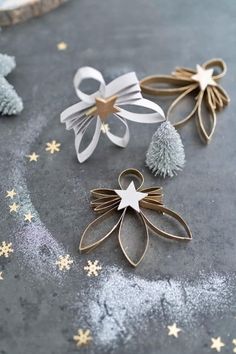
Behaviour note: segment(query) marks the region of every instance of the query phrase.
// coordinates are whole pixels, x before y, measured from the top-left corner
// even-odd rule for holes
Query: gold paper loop
[[[144,178],[141,172],[136,169],[130,168],[131,169],[127,169],[120,173],[119,178],[118,176],[118,181],[119,185],[122,189],[126,189],[127,185],[126,187],[125,180],[129,181],[128,180],[127,177],[135,177],[136,181],[140,182],[139,183],[138,187],[135,188],[138,190],[142,187],[142,186],[144,182]]]

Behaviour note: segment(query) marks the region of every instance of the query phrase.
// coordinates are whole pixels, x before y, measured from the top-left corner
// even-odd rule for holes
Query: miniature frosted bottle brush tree
[[[13,86],[7,81],[5,77],[14,69],[16,65],[15,62],[15,58],[7,55],[5,54],[0,54],[0,114],[5,115],[14,115],[18,114],[22,111],[23,107],[23,103],[22,100],[18,95]]]
[[[155,175],[159,175],[165,178],[166,176],[173,177],[180,170],[184,167],[185,161],[185,154],[183,145],[180,137],[178,133],[168,120],[161,124],[161,125],[154,134],[148,150],[146,156],[146,164]]]

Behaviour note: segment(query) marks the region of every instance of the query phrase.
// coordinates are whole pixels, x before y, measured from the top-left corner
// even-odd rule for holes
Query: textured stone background
[[[236,129],[234,92],[235,88],[235,73],[236,3],[232,0],[171,1],[111,0],[75,0],[43,17],[0,32],[0,51],[16,56],[17,68],[8,78],[23,98],[25,109],[19,117],[0,119],[1,240],[12,242],[15,251],[9,259],[0,258],[1,266],[6,278],[1,283],[1,299],[0,354],[70,354],[78,352],[72,338],[78,327],[91,328],[94,343],[81,351],[88,353],[187,353],[210,353],[210,337],[221,336],[225,343],[224,353],[231,353],[236,324],[235,241],[236,221],[235,217]],[[217,127],[212,143],[206,147],[199,140],[194,122],[180,130],[185,147],[187,163],[184,171],[175,178],[164,180],[153,177],[144,166],[144,156],[155,127],[130,124],[131,138],[129,146],[124,150],[117,149],[103,136],[92,158],[83,165],[76,163],[73,132],[67,132],[59,122],[59,113],[69,105],[76,102],[72,81],[76,68],[89,64],[102,71],[107,81],[128,70],[135,70],[139,78],[156,73],[168,74],[176,65],[193,66],[214,57],[221,57],[227,62],[228,72],[221,82],[232,98],[230,106],[218,115]],[[96,187],[117,187],[117,175],[128,166],[143,170],[147,185],[160,185],[164,187],[166,205],[182,214],[191,226],[194,240],[187,244],[171,243],[153,236],[147,256],[138,269],[134,270],[128,266],[118,246],[115,235],[92,255],[79,255],[77,251],[81,232],[94,217],[89,207],[89,190]],[[17,216],[9,215],[5,191],[14,187],[18,191],[21,208]],[[95,279],[88,278],[83,270],[86,260],[98,258],[103,265],[102,275]],[[74,259],[72,270],[62,274],[54,264],[59,255],[69,253]],[[61,150],[57,155],[49,155],[44,151],[46,142],[54,139],[62,143]],[[166,327],[175,321],[183,330],[178,339],[168,337]],[[23,223],[23,213],[30,209],[37,216],[31,225]],[[39,162],[29,164],[24,156],[33,151],[40,154]],[[64,52],[58,52],[56,44],[61,41],[67,42],[69,48]],[[168,101],[157,101],[165,108]],[[178,114],[185,111],[188,101]]]

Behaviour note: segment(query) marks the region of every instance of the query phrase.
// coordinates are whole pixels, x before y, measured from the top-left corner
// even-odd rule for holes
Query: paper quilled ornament
[[[230,102],[230,98],[224,89],[220,86],[219,81],[226,73],[227,69],[225,62],[221,59],[213,59],[196,66],[196,70],[194,69],[182,67],[177,67],[176,70],[169,75],[155,75],[146,77],[140,81],[140,85],[143,93],[154,96],[177,96],[170,106],[167,112],[167,119],[171,121],[170,116],[174,109],[178,105],[188,96],[193,98],[194,105],[189,114],[182,118],[173,126],[177,128],[187,123],[190,119],[195,118],[200,138],[206,143],[210,142],[216,127],[216,112],[225,107]],[[210,124],[209,128],[203,118],[203,108],[206,108],[208,121]]]
[[[0,114],[5,115],[15,115],[20,113],[23,109],[23,104],[22,100],[18,95],[13,86],[6,80],[6,76],[12,72],[15,68],[16,67],[15,58],[7,55],[5,54],[0,54]]]
[[[96,69],[89,67],[82,67],[76,73],[74,79],[74,84],[75,90],[80,101],[66,109],[61,114],[61,122],[65,124],[67,130],[73,129],[75,134],[75,145],[78,161],[82,163],[92,155],[98,143],[102,127],[108,118],[111,117],[119,121],[124,128],[124,133],[122,137],[115,134],[110,130],[105,130],[105,134],[111,142],[120,147],[126,147],[129,141],[130,136],[127,121],[131,121],[139,123],[159,123],[165,120],[164,114],[160,106],[142,97],[141,90],[136,74],[132,72],[125,74],[106,84],[102,74]],[[100,88],[95,92],[88,94],[81,90],[82,81],[92,79],[98,82]],[[90,125],[94,121],[96,122],[94,132],[90,141],[86,148],[81,150],[81,144]],[[126,109],[127,106],[136,108],[141,107],[147,109],[147,113],[135,113]]]
[[[168,208],[163,205],[163,195],[161,187],[147,187],[143,188],[144,178],[140,171],[134,169],[126,169],[119,175],[118,182],[120,189],[99,188],[91,191],[92,200],[91,203],[93,210],[101,215],[88,225],[83,234],[80,241],[79,250],[82,252],[90,251],[99,246],[116,231],[118,235],[119,244],[125,256],[131,265],[136,266],[141,262],[144,257],[149,245],[149,235],[150,231],[154,234],[171,240],[188,241],[192,239],[192,235],[189,227],[182,217],[174,211]],[[167,216],[170,223],[175,221],[176,226],[182,230],[179,235],[167,231],[160,226],[160,219]],[[135,236],[135,242],[131,247],[129,244],[130,236],[132,236],[130,232],[130,224],[131,220],[136,229],[133,233]]]

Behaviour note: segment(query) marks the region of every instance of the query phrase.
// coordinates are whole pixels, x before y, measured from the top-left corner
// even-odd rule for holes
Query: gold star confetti
[[[236,353],[236,339],[233,339],[232,342],[235,347],[233,350],[233,353]]]
[[[212,343],[211,348],[211,349],[215,349],[218,353],[219,352],[221,351],[221,347],[223,347],[226,345],[221,341],[221,337],[217,337],[219,338],[211,338]]]
[[[19,205],[15,203],[11,204],[13,205],[9,205],[10,210],[10,214],[12,212],[17,212],[19,207]]]
[[[73,261],[68,254],[64,256],[59,256],[59,260],[55,262],[58,266],[60,270],[64,270],[64,269],[68,270],[72,267],[70,266],[73,262]]]
[[[59,152],[60,150],[60,148],[61,144],[56,142],[54,139],[52,142],[48,142],[46,145],[48,146],[45,149],[45,150],[50,152],[52,154],[55,152]]]
[[[103,123],[101,127],[102,134],[103,132],[104,134],[108,132],[109,130],[110,132],[110,128],[108,124],[104,123]]]
[[[3,277],[3,272],[1,270],[0,275],[0,280],[1,280],[5,279]]]
[[[25,156],[28,158],[29,158],[29,162],[33,161],[37,161],[39,157],[39,155],[37,155],[34,151],[32,154],[28,155]]]
[[[67,43],[66,43],[63,41],[57,44],[57,49],[61,51],[63,51],[67,49]]]
[[[24,214],[24,220],[27,221],[31,222],[33,217],[34,217],[31,213],[31,212],[26,213],[28,214]]]
[[[17,194],[13,188],[12,190],[8,191],[7,190],[6,198],[14,199],[12,198]]]
[[[73,338],[75,341],[77,346],[79,347],[85,345],[87,345],[91,340],[92,342],[92,338],[90,334],[90,330],[85,330],[79,329],[77,333],[79,334],[73,336]]]
[[[4,256],[4,257],[8,258],[10,253],[13,253],[12,244],[13,243],[8,243],[8,244],[4,241],[3,241],[0,247],[0,256]]]
[[[174,325],[167,326],[169,330],[169,331],[168,335],[171,336],[173,336],[177,338],[178,336],[178,332],[182,331],[181,329],[177,327],[176,323],[172,324]]]
[[[102,269],[103,268],[99,265],[97,264],[100,263],[96,260],[93,262],[89,260],[88,261],[88,265],[84,267],[84,271],[85,270],[87,271],[87,275],[90,277],[91,275],[98,276],[98,271]]]

